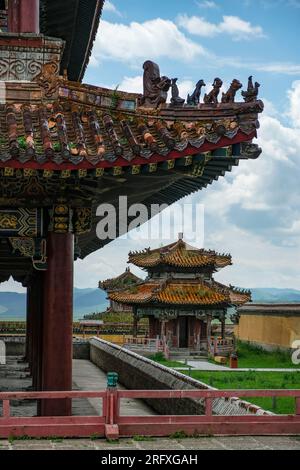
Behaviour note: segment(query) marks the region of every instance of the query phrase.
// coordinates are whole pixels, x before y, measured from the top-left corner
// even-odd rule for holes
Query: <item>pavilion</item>
[[[220,80],[214,82],[214,89],[201,104],[197,97],[187,105],[177,97],[174,85],[171,105],[165,102],[171,81],[159,75],[158,66],[149,61],[144,64],[144,94],[140,95],[86,85],[81,83],[92,49],[104,0],[11,0],[0,2],[0,69],[1,91],[0,118],[0,283],[12,278],[27,288],[27,356],[32,373],[34,390],[72,390],[72,329],[73,263],[77,257],[84,258],[110,241],[99,239],[96,234],[97,208],[100,203],[112,203],[117,209],[120,194],[128,196],[128,204],[143,203],[149,208],[154,203],[172,203],[193,192],[203,189],[245,159],[256,159],[262,151],[253,141],[259,128],[258,115],[264,108],[250,82],[243,102],[236,102],[231,88],[220,104],[217,97]],[[71,413],[70,399],[42,400],[38,411],[40,415],[67,415]]]
[[[221,341],[225,342],[225,323],[231,307],[231,318],[234,322],[236,308],[250,301],[251,297],[250,291],[242,290],[216,282],[213,277],[214,273],[233,263],[230,254],[220,254],[211,250],[199,249],[184,242],[182,233],[177,241],[169,245],[155,249],[146,249],[140,252],[129,253],[129,262],[147,271],[148,275],[145,281],[135,284],[133,288],[125,288],[108,292],[111,301],[132,306],[136,321],[144,317],[149,318],[149,337],[153,339],[158,337],[167,343],[169,348],[188,348],[189,350],[210,352],[212,336],[212,320],[218,320],[221,324]]]

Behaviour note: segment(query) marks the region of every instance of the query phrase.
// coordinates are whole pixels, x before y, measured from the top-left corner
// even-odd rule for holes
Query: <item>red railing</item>
[[[168,436],[180,431],[190,435],[283,435],[295,435],[300,434],[300,390],[173,390],[128,390],[108,389],[104,391],[44,392],[32,392],[0,393],[0,399],[3,403],[3,411],[0,420],[0,438],[7,438],[13,436],[47,437],[51,436],[80,437],[95,435],[112,439],[137,435],[160,436]],[[102,416],[38,417],[12,417],[10,411],[10,401],[16,400],[65,399],[64,398],[78,399],[99,398],[102,402]],[[293,397],[295,401],[295,413],[290,415],[274,415],[263,412],[257,413],[258,409],[255,405],[249,405],[256,413],[240,415],[213,415],[213,399],[231,399],[238,396],[246,398],[259,397]],[[122,399],[188,399],[204,400],[204,415],[171,415],[125,416],[121,414]]]

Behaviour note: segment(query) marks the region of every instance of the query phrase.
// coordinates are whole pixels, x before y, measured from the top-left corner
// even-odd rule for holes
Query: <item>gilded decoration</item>
[[[43,213],[42,209],[16,208],[17,209],[12,208],[2,209],[0,207],[0,236],[9,236],[32,237],[37,237],[42,235],[43,231]]]
[[[79,235],[80,234],[88,233],[91,229],[92,223],[92,210],[89,206],[85,208],[78,208],[74,210],[74,232]]]

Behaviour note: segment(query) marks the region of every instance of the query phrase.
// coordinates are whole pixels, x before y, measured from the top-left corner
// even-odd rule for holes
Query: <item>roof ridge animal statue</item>
[[[183,106],[184,102],[185,104],[185,99],[181,98],[179,95],[179,89],[177,83],[178,78],[172,78],[171,81],[172,93],[171,104],[175,106]]]
[[[227,92],[226,93],[222,93],[222,103],[233,103],[235,100],[235,98],[237,91],[241,89],[243,85],[242,84],[239,80],[235,79],[234,78]]]
[[[160,70],[158,65],[152,61],[148,60],[143,65],[144,72],[143,79],[143,95],[139,101],[139,105],[150,108],[158,108],[162,104],[166,103],[167,99],[168,92],[171,86],[171,81],[168,77],[164,76],[160,77]]]
[[[188,94],[187,100],[187,104],[191,106],[196,106],[200,104],[200,100],[202,87],[205,87],[206,85],[206,84],[203,79],[202,79],[197,82],[194,92],[190,95]]]
[[[207,104],[217,104],[218,102],[218,96],[220,92],[220,90],[223,84],[223,82],[219,77],[215,78],[212,87],[213,85],[213,88],[210,93],[204,95],[204,103]]]
[[[242,91],[242,95],[244,99],[245,102],[251,102],[256,101],[259,93],[260,84],[257,81],[253,86],[253,78],[251,75],[248,79],[248,86],[247,91]]]

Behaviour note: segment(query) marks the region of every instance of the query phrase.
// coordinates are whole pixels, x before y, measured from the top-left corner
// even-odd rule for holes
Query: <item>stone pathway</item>
[[[6,440],[0,440],[0,450],[29,450],[111,450],[115,451],[138,450],[146,450],[154,452],[158,450],[170,451],[175,450],[269,450],[300,450],[300,437],[282,437],[278,436],[270,437],[266,436],[254,437],[234,437],[214,437],[192,438],[181,439],[151,438],[143,440],[138,439],[122,439],[118,442],[112,443],[102,439],[65,439],[43,440],[24,440],[9,442]]]
[[[106,374],[88,360],[73,360],[73,390],[101,390],[106,389],[107,381]],[[31,385],[31,379],[26,371],[28,365],[20,361],[18,357],[10,357],[5,366],[0,366],[0,391],[26,391]],[[73,415],[89,416],[102,414],[102,400],[94,399],[73,399]],[[140,400],[123,399],[121,405],[121,410],[123,415],[134,415],[138,416],[145,415],[153,415],[156,413]],[[11,412],[12,416],[36,416],[36,401],[32,400],[26,401],[12,401]],[[0,414],[2,411],[2,403],[0,403]],[[125,387],[118,386],[119,390]]]
[[[101,390],[106,389],[107,379],[106,374],[95,365],[87,360],[73,360],[73,380],[74,384],[78,390]],[[157,414],[150,408],[140,400],[126,399],[121,399],[121,411],[122,415],[134,416],[153,415]],[[94,414],[98,414],[102,413],[101,400],[91,398],[87,400],[77,400],[80,402],[87,401],[94,409]],[[118,389],[123,390],[125,388],[118,384]]]

